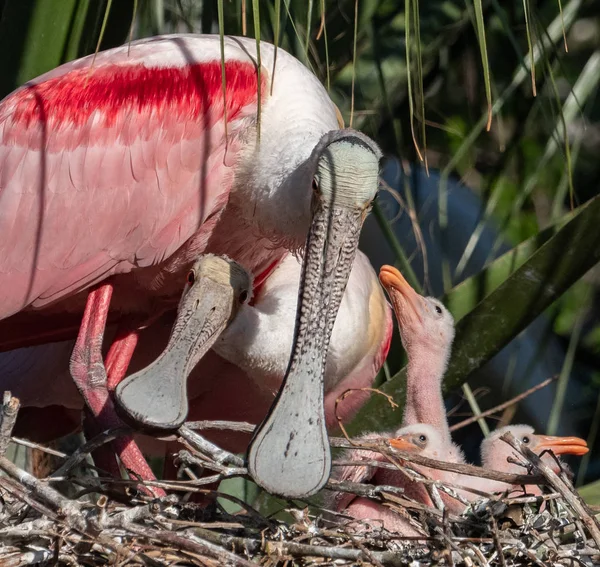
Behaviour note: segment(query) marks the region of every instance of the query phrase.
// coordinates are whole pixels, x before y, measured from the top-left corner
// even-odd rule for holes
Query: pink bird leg
[[[109,393],[112,393],[125,376],[130,362],[138,342],[140,332],[136,329],[124,331],[118,331],[117,335],[112,344],[106,357],[107,384]]]
[[[119,427],[124,425],[117,415],[109,391],[109,383],[116,384],[118,380],[108,378],[102,355],[102,344],[113,288],[111,284],[104,284],[89,293],[80,329],[71,359],[70,368],[74,381],[96,420],[99,427],[107,429]],[[133,438],[115,439],[114,444],[124,466],[134,474],[145,480],[157,480]],[[122,378],[125,372],[135,346],[135,341],[130,333],[122,341],[113,343],[111,369]],[[108,471],[119,476],[115,463],[112,459],[101,464]],[[167,494],[161,489],[152,488],[151,493],[156,496],[163,496]],[[103,460],[108,456],[102,451],[100,455]]]

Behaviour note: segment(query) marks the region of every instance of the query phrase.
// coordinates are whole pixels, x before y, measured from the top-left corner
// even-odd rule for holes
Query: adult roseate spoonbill
[[[496,430],[481,443],[481,456],[482,464],[486,469],[515,474],[526,474],[526,468],[518,463],[524,460],[510,445],[501,439],[502,435],[508,432],[537,454],[541,456],[545,463],[558,473],[559,469],[557,462],[550,454],[544,452],[550,450],[556,455],[573,455],[582,456],[589,451],[585,440],[575,437],[560,437],[535,434],[533,427],[526,425],[509,425]],[[489,492],[499,492],[508,490],[512,487],[506,483],[492,480],[472,477],[472,483],[477,489]],[[541,494],[539,487],[531,485],[527,487],[528,493]]]
[[[429,424],[414,424],[400,428],[394,432],[380,434],[374,433],[363,435],[360,439],[371,440],[383,437],[389,439],[389,444],[392,448],[417,452],[422,455],[438,460],[455,463],[465,461],[460,448],[452,443],[448,443],[436,427]],[[407,520],[385,506],[367,498],[354,496],[346,493],[338,493],[334,500],[334,506],[337,511],[343,511],[354,518],[372,523],[382,522],[387,530],[405,535],[422,535],[411,526]],[[345,465],[338,471],[334,471],[334,476],[342,481],[363,482],[370,480],[377,485],[385,485],[403,488],[406,496],[414,500],[431,505],[431,500],[425,486],[408,478],[402,471],[371,466],[357,466]],[[389,462],[380,452],[352,449],[344,453],[343,459]],[[448,482],[455,482],[457,474],[417,465],[413,466],[428,478]],[[458,502],[455,511],[461,511],[465,507]]]
[[[80,327],[71,367],[78,388],[102,426],[113,425],[117,417],[106,390],[120,382],[136,344],[138,329],[163,308],[175,305],[181,291],[181,279],[199,253],[227,254],[256,275],[265,271],[280,259],[284,250],[306,249],[294,347],[280,396],[254,440],[249,455],[249,467],[257,482],[272,492],[292,497],[309,496],[322,486],[330,473],[330,458],[323,412],[323,373],[330,336],[356,248],[360,229],[376,192],[380,151],[370,139],[353,130],[339,130],[335,107],[316,78],[295,59],[280,49],[273,76],[274,47],[261,43],[262,64],[258,81],[256,42],[241,38],[226,38],[224,47],[226,94],[221,91],[221,55],[218,36],[180,35],[147,39],[69,63],[34,80],[5,98],[0,105],[0,317],[0,342],[5,350],[29,343],[66,338]],[[106,321],[117,321],[121,328],[106,358],[107,381],[100,351]],[[122,452],[123,463],[136,469],[140,463]],[[262,111],[257,121],[258,96]]]
[[[446,443],[451,443],[451,437],[448,425],[441,387],[443,377],[446,370],[454,336],[454,322],[451,315],[441,302],[434,298],[422,296],[415,292],[397,269],[391,266],[385,265],[381,268],[379,277],[389,296],[398,322],[401,337],[408,359],[406,378],[406,397],[402,425],[425,423],[434,425]]]
[[[187,284],[178,308],[177,318],[168,343],[165,349],[154,362],[142,370],[128,377],[119,384],[115,392],[119,405],[128,417],[146,426],[154,428],[173,429],[182,425],[188,413],[187,378],[194,366],[204,356],[237,313],[241,305],[249,299],[252,290],[250,275],[236,262],[218,256],[206,255],[197,260],[187,276]]]

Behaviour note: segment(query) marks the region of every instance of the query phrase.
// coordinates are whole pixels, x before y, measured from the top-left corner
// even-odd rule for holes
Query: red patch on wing
[[[180,67],[149,68],[139,64],[131,65],[110,65],[75,70],[39,84],[28,86],[5,100],[2,106],[10,112],[13,123],[27,127],[36,122],[41,122],[53,127],[66,123],[80,126],[86,123],[93,115],[98,117],[100,126],[110,126],[114,124],[118,116],[135,114],[180,120],[197,119],[211,110],[211,122],[223,116],[222,69],[220,60]],[[255,66],[251,63],[231,61],[225,63],[227,116],[228,121],[235,119],[244,106],[254,103],[257,98],[257,75]],[[266,77],[261,74],[261,96],[265,96]]]

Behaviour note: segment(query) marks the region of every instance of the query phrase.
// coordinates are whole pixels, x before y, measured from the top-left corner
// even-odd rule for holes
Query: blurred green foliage
[[[68,61],[93,52],[96,48],[101,25],[107,5],[107,0],[3,0],[0,4],[0,51],[3,55],[2,70],[0,74],[0,97],[4,96],[28,80],[32,79]],[[104,49],[122,44],[125,40],[130,27],[133,14],[133,0],[120,0],[114,3],[109,15],[108,25],[100,48]]]

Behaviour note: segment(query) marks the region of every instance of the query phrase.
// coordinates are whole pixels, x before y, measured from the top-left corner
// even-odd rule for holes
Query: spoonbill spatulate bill
[[[167,346],[155,361],[145,368],[124,379],[117,387],[115,393],[119,406],[129,418],[149,428],[160,429],[175,429],[182,425],[188,413],[187,378],[199,360],[205,355],[237,313],[240,307],[251,297],[251,277],[240,265],[233,261],[218,256],[206,255],[197,260],[187,276],[187,281],[178,310],[177,317]]]
[[[177,306],[185,276],[200,253],[228,255],[257,277],[275,265],[286,251],[304,251],[294,348],[280,395],[249,450],[249,468],[259,485],[272,492],[289,497],[304,497],[316,492],[327,480],[331,463],[323,410],[323,372],[331,332],[356,250],[360,228],[375,196],[381,152],[375,143],[359,132],[340,128],[335,107],[320,82],[297,60],[279,48],[274,72],[274,46],[260,43],[261,65],[259,79],[256,41],[243,38],[225,37],[224,56],[226,92],[223,96],[220,40],[219,36],[176,35],[150,38],[68,63],[24,85],[0,102],[0,345],[4,350],[77,336],[71,368],[77,386],[102,429],[119,423],[109,392],[125,374],[141,327],[149,325],[161,310]],[[117,322],[121,328],[104,360],[101,348],[106,322]],[[132,454],[120,453],[124,465],[139,472],[141,453],[131,446]]]

